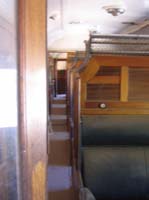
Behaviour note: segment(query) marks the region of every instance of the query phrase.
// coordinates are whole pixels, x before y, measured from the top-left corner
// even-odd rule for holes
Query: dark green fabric
[[[93,116],[82,116],[81,135],[82,144],[83,146],[94,145],[148,145],[149,143],[149,116],[147,115],[105,115],[95,116],[91,115]]]
[[[130,200],[137,199],[141,200],[144,199],[149,199],[149,115],[105,115],[95,116],[82,116],[81,133],[82,172],[83,177],[85,186],[88,187],[95,196],[97,200],[101,200],[110,199],[115,200],[132,199]]]
[[[107,146],[102,146],[100,147],[85,147],[82,149],[83,153],[83,170],[84,180],[85,186],[89,188],[94,194],[96,199],[125,199],[146,199],[149,195],[149,147],[113,146],[115,147]]]

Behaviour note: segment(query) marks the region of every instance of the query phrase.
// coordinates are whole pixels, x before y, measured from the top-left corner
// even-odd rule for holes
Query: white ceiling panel
[[[128,22],[132,22],[143,23],[143,21],[149,19],[149,0],[49,0],[49,4],[48,13],[50,13],[55,10],[55,11],[59,12],[59,20],[53,20],[53,26],[54,27],[64,32],[61,36],[64,44],[65,39],[68,46],[67,38],[71,38],[74,36],[74,40],[77,40],[77,36],[74,35],[82,35],[79,37],[83,37],[83,35],[86,35],[85,39],[87,38],[87,34],[90,31],[97,31],[102,34],[115,33],[119,33],[129,26],[129,25],[134,26]],[[117,16],[113,16],[105,11],[102,6],[108,6],[117,3],[122,3],[125,7],[125,13],[121,15]],[[51,33],[50,28],[48,28],[49,32],[49,39]],[[60,34],[57,39],[60,40]],[[68,34],[71,35],[71,37],[68,37]],[[51,45],[49,42],[49,49]],[[53,44],[56,46],[56,43]],[[49,23],[49,18],[48,21]],[[56,36],[55,39],[56,41]],[[83,45],[83,40],[82,43]]]
[[[9,23],[13,25],[15,22],[15,18],[17,13],[16,6],[16,2],[18,1],[14,0],[0,0],[0,17],[3,18]]]

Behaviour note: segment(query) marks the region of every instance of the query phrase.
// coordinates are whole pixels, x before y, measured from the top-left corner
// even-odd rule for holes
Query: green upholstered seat
[[[112,199],[112,200],[135,199],[149,199],[149,131],[149,116],[117,116],[82,116],[82,129],[81,136],[82,144],[81,148],[82,154],[82,174],[85,187],[89,188],[97,200]]]
[[[149,183],[149,148],[145,147],[124,147],[116,146],[118,147],[105,146],[107,147],[101,146],[103,147],[87,147],[83,148],[83,173],[85,186],[89,188],[97,199],[142,199],[149,195],[149,185],[146,184]]]
[[[147,115],[135,115],[137,116],[131,115],[104,115],[98,116],[95,115],[91,116],[82,116],[82,126],[81,131],[82,145],[84,146],[89,145],[93,146],[94,145],[148,145],[149,143],[149,116]]]

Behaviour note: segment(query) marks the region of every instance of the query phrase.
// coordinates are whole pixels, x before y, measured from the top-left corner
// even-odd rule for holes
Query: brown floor
[[[51,155],[49,155],[48,176],[48,182],[49,200],[74,200],[74,194],[72,182],[72,177],[71,156],[71,148],[70,135],[67,131],[67,127],[66,104],[65,98],[66,97],[62,96],[55,99],[54,100],[52,104],[52,114],[51,118],[52,122],[52,126],[53,132],[51,129],[50,131],[50,135],[51,135],[50,139],[49,146],[51,153]]]

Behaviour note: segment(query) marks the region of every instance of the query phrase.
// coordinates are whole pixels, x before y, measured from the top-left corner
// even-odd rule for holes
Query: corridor
[[[70,135],[68,131],[67,130],[67,119],[66,102],[66,98],[64,95],[60,95],[52,100],[51,113],[52,113],[51,117],[52,127],[49,131],[50,136],[49,147],[50,151],[48,165],[48,185],[49,199],[52,200],[60,200],[58,199],[65,200],[73,200],[74,198],[74,194],[72,181],[72,177],[71,156],[71,148]]]

